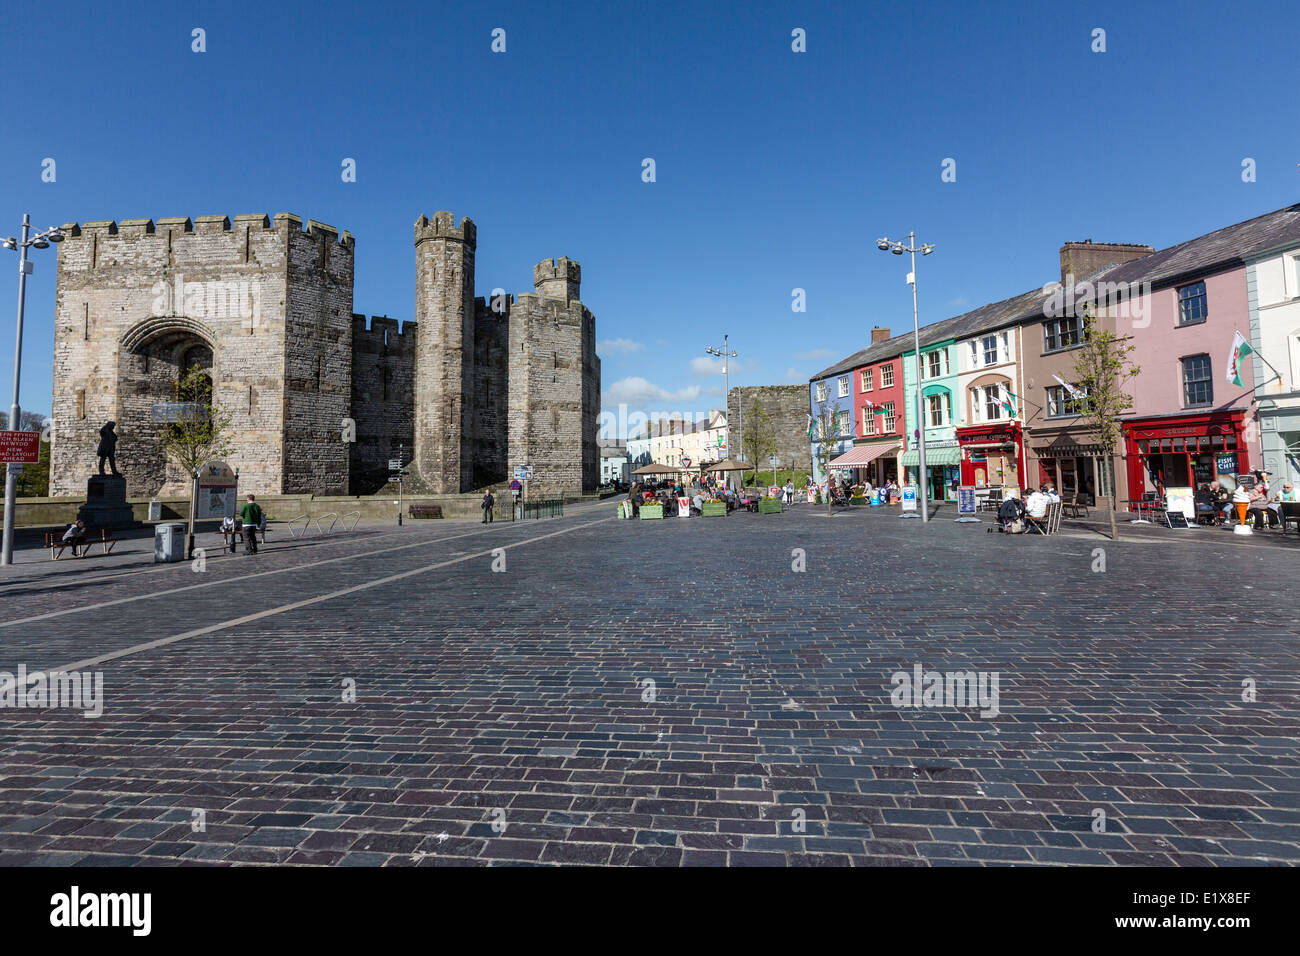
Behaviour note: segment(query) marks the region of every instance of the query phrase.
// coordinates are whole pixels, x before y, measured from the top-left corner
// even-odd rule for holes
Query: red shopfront
[[[961,448],[960,479],[962,485],[980,487],[1019,487],[1026,470],[1022,432],[1019,422],[1003,422],[994,424],[956,429],[956,436]]]
[[[1190,416],[1141,419],[1124,422],[1125,443],[1130,496],[1136,497],[1142,492],[1155,490],[1157,478],[1166,487],[1195,487],[1214,480],[1218,474],[1240,475],[1255,467],[1250,460],[1248,445],[1243,436],[1245,409],[1236,409]]]

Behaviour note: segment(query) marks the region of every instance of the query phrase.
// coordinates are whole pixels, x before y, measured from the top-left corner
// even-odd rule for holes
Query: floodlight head
[[[52,226],[48,237],[51,242],[58,243],[63,241],[65,237],[61,230],[53,227]]]
[[[44,249],[48,248],[50,244],[46,238],[42,237],[37,239],[31,244],[38,249]]]
[[[934,246],[931,244],[924,244],[922,248],[922,255],[928,255],[934,251]]]
[[[896,255],[902,255],[904,251],[904,248],[900,241],[900,243],[896,243],[891,247],[891,252]]]
[[[882,237],[876,240],[877,247],[882,251],[888,251],[890,244],[887,238]]]
[[[5,248],[11,250],[15,250],[17,246],[17,240],[13,237],[6,237],[0,244]]]

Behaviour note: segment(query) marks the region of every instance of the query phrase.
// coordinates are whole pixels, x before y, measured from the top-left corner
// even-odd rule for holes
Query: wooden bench
[[[110,554],[113,546],[120,540],[109,536],[107,529],[100,529],[100,536],[97,538],[90,534],[75,542],[63,541],[63,532],[45,532],[45,546],[49,548],[52,560],[60,559],[64,550],[69,548],[80,547],[84,549],[80,554],[74,553],[74,557],[84,557],[89,554],[90,546],[97,543],[101,545],[104,554]]]
[[[441,505],[409,505],[409,516],[412,518],[420,518],[439,519],[443,517]]]

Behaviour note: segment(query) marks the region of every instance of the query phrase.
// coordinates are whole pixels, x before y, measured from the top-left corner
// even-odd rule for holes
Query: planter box
[[[727,514],[726,502],[704,502],[702,506],[702,516],[706,517],[715,516],[720,516],[725,517]]]
[[[664,516],[662,505],[657,504],[655,505],[642,505],[639,510],[640,520],[653,519],[662,519]]]
[[[850,499],[850,507],[863,507],[868,505],[868,500],[864,497],[854,497]]]
[[[758,513],[765,514],[782,513],[783,509],[782,502],[778,499],[765,498],[760,500],[758,504]]]

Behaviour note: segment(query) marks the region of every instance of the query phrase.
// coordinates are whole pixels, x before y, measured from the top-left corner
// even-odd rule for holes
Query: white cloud
[[[616,353],[627,354],[645,349],[644,344],[626,338],[616,338],[597,342],[597,353],[604,354],[612,354]]]
[[[699,399],[702,389],[698,386],[690,386],[674,391],[658,386],[641,377],[632,376],[617,380],[605,390],[602,397],[602,407],[612,407],[621,404],[637,406],[652,402],[690,403]]]
[[[796,354],[794,357],[800,360],[817,360],[835,357],[839,357],[841,353],[826,349],[814,349],[806,352]]]

